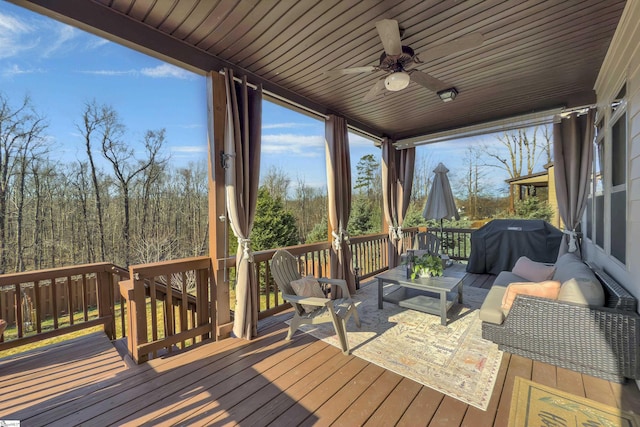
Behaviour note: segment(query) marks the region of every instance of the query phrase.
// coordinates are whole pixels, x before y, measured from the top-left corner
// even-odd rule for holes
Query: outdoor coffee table
[[[448,298],[447,295],[457,291],[457,301],[462,304],[463,279],[466,273],[465,265],[461,264],[454,264],[444,270],[443,276],[411,279],[407,278],[406,267],[400,266],[375,276],[378,281],[378,308],[382,310],[384,301],[395,303],[400,306],[441,316],[441,324],[447,326],[447,312],[454,303],[456,299],[455,295]],[[426,295],[419,295],[404,299],[406,288],[429,292],[438,296],[434,297]],[[401,287],[385,296],[383,289],[385,283],[395,284]]]

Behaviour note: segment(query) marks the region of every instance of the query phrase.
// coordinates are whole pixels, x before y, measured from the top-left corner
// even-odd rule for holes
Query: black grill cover
[[[519,257],[526,256],[534,261],[552,263],[556,261],[563,233],[544,220],[521,220],[493,220],[471,234],[471,253],[466,272],[481,274],[487,273],[498,274],[503,270],[511,271]]]

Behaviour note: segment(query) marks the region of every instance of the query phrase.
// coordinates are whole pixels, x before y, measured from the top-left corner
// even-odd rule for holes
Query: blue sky
[[[207,153],[206,82],[204,77],[195,74],[6,2],[0,2],[0,90],[16,107],[25,95],[29,95],[39,113],[47,117],[49,125],[47,134],[54,148],[51,155],[54,159],[69,162],[84,158],[83,142],[77,129],[85,103],[93,101],[112,106],[119,114],[127,129],[127,134],[135,147],[147,130],[166,129],[167,153],[171,155],[171,164],[177,167],[187,166],[189,162],[205,161]],[[311,186],[326,187],[324,132],[324,123],[266,101],[263,109],[262,174],[275,167],[288,173],[294,186],[300,180]],[[435,165],[441,160],[453,171],[461,167],[462,154],[468,144],[491,141],[491,137],[453,141],[418,148],[418,157],[424,156]],[[351,134],[350,139],[353,178],[355,183],[355,165],[362,156],[373,153],[379,160],[380,152],[370,140]],[[491,178],[497,186],[507,177],[497,170]]]

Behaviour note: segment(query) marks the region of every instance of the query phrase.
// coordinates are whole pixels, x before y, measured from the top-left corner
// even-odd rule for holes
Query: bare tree
[[[546,125],[541,129],[543,140],[544,138],[543,145],[543,150],[546,156],[546,164],[550,164],[553,160],[552,149],[553,136],[552,125]]]
[[[517,178],[523,175],[523,167],[525,176],[533,173],[534,168],[540,156],[545,150],[544,146],[540,147],[537,137],[538,128],[536,127],[531,131],[528,129],[519,129],[504,133],[497,138],[503,147],[498,148],[485,145],[484,147],[485,155],[489,157],[489,162],[485,165],[502,169],[506,171],[510,178]]]
[[[434,175],[433,170],[435,166],[431,153],[426,154],[422,153],[416,158],[414,169],[414,175],[411,199],[415,202],[422,204],[425,203],[432,181]]]
[[[117,124],[113,122],[116,118],[115,113],[111,107],[105,106],[99,106],[94,100],[90,103],[86,103],[82,118],[82,124],[76,126],[82,135],[84,139],[85,148],[89,163],[94,193],[97,215],[100,244],[100,260],[104,262],[106,258],[104,219],[103,209],[101,195],[101,186],[98,177],[98,173],[94,159],[92,147],[94,138],[100,138],[100,147],[108,139],[112,138],[111,134],[118,131]]]
[[[291,180],[285,171],[281,168],[272,165],[267,171],[262,180],[262,185],[268,190],[271,197],[280,199],[284,202],[286,202],[289,188]]]
[[[482,210],[481,202],[482,196],[486,189],[485,181],[487,173],[481,162],[482,148],[475,146],[468,146],[464,153],[463,162],[465,169],[464,173],[459,176],[458,182],[466,199],[465,208],[467,215],[472,218],[478,218]]]
[[[113,124],[113,131],[108,138],[102,140],[102,154],[111,164],[123,198],[124,220],[122,234],[124,245],[124,262],[127,267],[130,263],[131,244],[130,235],[130,187],[132,180],[149,168],[156,167],[163,167],[167,159],[160,156],[165,140],[165,130],[147,131],[143,140],[145,157],[140,159],[135,158],[134,149],[122,139],[124,132],[124,127],[120,122],[115,111],[111,110],[114,117]]]
[[[7,244],[8,216],[9,210],[8,203],[13,181],[17,172],[20,181],[26,172],[30,150],[28,145],[42,141],[45,124],[43,118],[38,115],[32,107],[30,98],[26,96],[18,107],[14,108],[10,105],[8,99],[0,93],[0,274],[5,273],[7,268]],[[21,246],[22,235],[20,230],[18,238]],[[25,261],[16,261],[21,266]],[[24,191],[23,183],[19,191]],[[21,248],[15,249],[21,252]],[[22,163],[20,158],[25,159]],[[24,170],[24,174],[20,173]]]
[[[76,169],[70,171],[71,177],[71,184],[75,191],[75,196],[78,201],[81,214],[84,219],[80,228],[83,230],[84,238],[84,246],[86,247],[87,261],[91,263],[96,262],[96,257],[93,239],[94,231],[91,225],[91,219],[95,217],[90,211],[89,201],[90,193],[90,184],[87,180],[87,171],[89,167],[86,162],[78,162]]]
[[[21,145],[19,148],[15,159],[17,164],[16,173],[16,224],[15,271],[18,272],[25,270],[23,236],[24,226],[23,222],[25,201],[25,188],[28,174],[31,166],[46,154],[47,148],[44,143],[43,133],[46,127],[44,119],[34,114],[25,116],[25,127]]]

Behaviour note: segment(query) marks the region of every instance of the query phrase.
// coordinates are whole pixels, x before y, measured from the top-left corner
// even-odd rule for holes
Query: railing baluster
[[[74,317],[73,298],[72,285],[71,276],[67,276],[66,279],[66,285],[68,297],[67,300],[67,308],[69,316],[69,324],[72,325],[74,324]]]
[[[157,298],[156,281],[156,277],[152,276],[149,280],[150,307],[151,315],[151,324],[152,341],[154,342],[158,340],[158,329]],[[153,350],[153,358],[157,357],[157,352]]]
[[[266,309],[270,309],[271,307],[272,284],[270,278],[271,278],[270,267],[269,263],[265,261],[265,273],[264,277],[266,290]]]
[[[22,297],[21,292],[21,286],[18,282],[16,285],[15,283],[14,301],[16,313],[17,336],[20,338],[24,336],[23,325]]]
[[[51,298],[52,310],[54,329],[58,329],[58,307],[57,284],[55,278],[51,278]]]
[[[39,335],[42,331],[42,310],[41,299],[40,280],[36,280],[34,283],[34,297],[35,303],[36,327],[36,331]]]
[[[171,275],[167,273],[166,278],[165,306],[164,317],[165,315],[165,332],[164,334],[165,338],[172,336],[174,334],[175,328],[173,306],[173,296],[171,291]],[[171,353],[171,348],[169,350]]]
[[[90,300],[89,295],[88,297],[87,280],[86,274],[82,274],[82,280],[81,284],[82,292],[82,303],[84,318],[84,322],[88,321],[89,304]]]
[[[188,297],[186,272],[183,271],[181,274],[181,287],[182,293],[181,299],[180,322],[180,332],[188,331],[189,327],[187,323],[188,321],[187,311],[188,307]],[[182,340],[181,343],[181,348],[186,348],[186,341]]]

